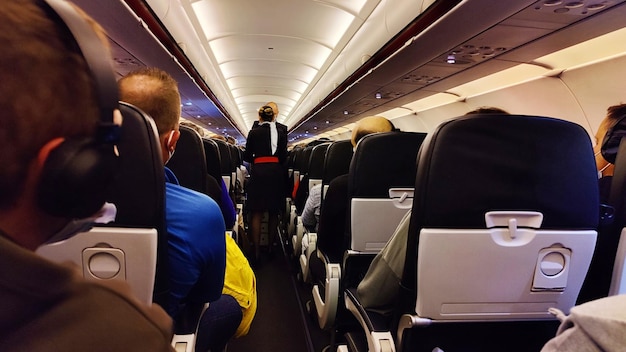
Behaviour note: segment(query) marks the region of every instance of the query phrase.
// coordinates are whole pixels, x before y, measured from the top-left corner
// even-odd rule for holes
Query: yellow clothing
[[[234,336],[239,337],[246,335],[249,329],[256,312],[257,304],[256,279],[254,273],[249,264],[246,258],[235,241],[228,235],[226,235],[226,264],[224,286],[222,293],[230,295],[236,299],[242,309],[243,316],[240,324]]]

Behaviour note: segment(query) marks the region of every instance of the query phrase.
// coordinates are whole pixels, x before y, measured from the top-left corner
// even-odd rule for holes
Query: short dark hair
[[[619,105],[614,105],[607,108],[607,116],[606,114],[607,122],[607,130],[608,130],[615,126],[622,118],[626,117],[626,104],[617,104]]]
[[[0,148],[3,164],[0,170],[0,209],[12,206],[23,190],[29,165],[44,145],[55,138],[79,138],[93,135],[100,118],[94,83],[86,63],[73,37],[65,25],[46,7],[34,0],[0,1],[0,78]],[[95,31],[103,34],[103,29],[80,10]]]
[[[509,114],[508,112],[500,108],[494,107],[479,107],[479,108],[470,111],[465,114],[466,115],[479,114]]]

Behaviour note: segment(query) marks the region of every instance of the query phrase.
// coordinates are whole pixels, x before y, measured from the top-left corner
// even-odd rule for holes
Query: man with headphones
[[[116,170],[116,143],[121,116],[117,110],[117,92],[109,54],[101,43],[106,38],[100,27],[76,7],[60,0],[6,0],[0,2],[0,91],[0,159],[3,163],[0,173],[0,303],[0,351],[57,351],[80,350],[103,351],[136,350],[163,351],[171,350],[171,320],[159,306],[147,307],[136,301],[126,283],[115,281],[100,283],[84,280],[76,267],[52,263],[32,253],[42,244],[48,242],[72,220],[93,215],[103,206],[107,187]]]

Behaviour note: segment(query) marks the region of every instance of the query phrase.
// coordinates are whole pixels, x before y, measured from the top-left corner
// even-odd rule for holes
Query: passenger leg
[[[208,308],[202,316],[198,326],[197,338],[195,348],[195,352],[219,352],[224,351],[228,342],[234,335],[242,319],[242,310],[235,298],[229,295],[223,294],[218,300],[211,302]]]

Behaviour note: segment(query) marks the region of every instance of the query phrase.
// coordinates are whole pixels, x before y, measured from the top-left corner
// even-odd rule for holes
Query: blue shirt
[[[223,288],[226,259],[225,228],[223,216],[217,203],[208,196],[181,186],[171,170],[165,167],[166,191],[166,212],[165,216],[168,235],[169,268],[170,284],[170,301],[167,310],[171,317],[175,317],[181,305],[188,301],[195,302],[209,302],[219,299]]]
[[[236,216],[236,210],[225,183],[222,177],[221,182],[221,203],[219,204],[225,221],[226,228],[231,229],[235,226]]]

